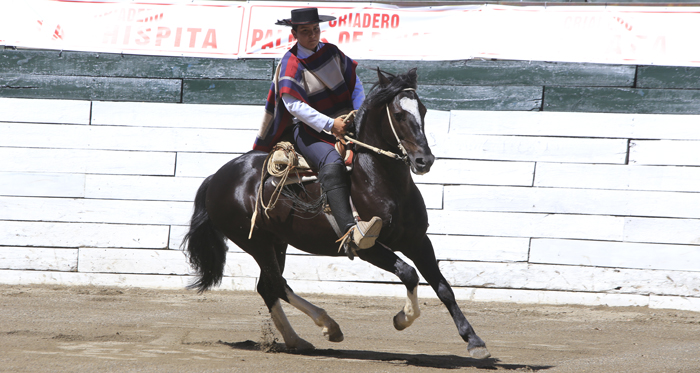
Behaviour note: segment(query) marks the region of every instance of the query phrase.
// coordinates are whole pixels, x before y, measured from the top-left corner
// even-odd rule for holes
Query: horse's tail
[[[196,193],[194,211],[191,219],[190,228],[183,241],[181,246],[186,246],[187,256],[191,265],[195,270],[198,276],[197,280],[188,286],[189,289],[196,289],[201,293],[221,283],[226,259],[227,246],[224,239],[224,235],[214,227],[207,213],[205,203],[207,190],[212,176],[208,176],[203,182]]]

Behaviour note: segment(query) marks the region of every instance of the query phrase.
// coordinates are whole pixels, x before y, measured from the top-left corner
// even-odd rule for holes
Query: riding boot
[[[373,247],[378,236],[382,225],[381,217],[374,217],[369,221],[363,221],[356,223],[352,213],[349,200],[349,182],[347,172],[344,165],[336,163],[331,163],[323,166],[319,171],[319,181],[326,195],[327,200],[333,215],[341,232],[348,232],[341,238],[347,254],[352,260],[354,248],[364,249]],[[356,247],[351,247],[349,240]]]

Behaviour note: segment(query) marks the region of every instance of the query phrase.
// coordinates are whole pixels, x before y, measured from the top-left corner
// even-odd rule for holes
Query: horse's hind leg
[[[252,255],[260,267],[260,277],[258,281],[257,290],[262,297],[269,310],[275,326],[282,335],[284,341],[287,348],[299,350],[309,350],[315,348],[312,344],[298,336],[289,322],[280,304],[280,299],[289,302],[286,291],[287,286],[282,274],[284,250],[285,247],[267,242],[262,242],[253,238],[253,241],[238,242],[239,246]],[[277,260],[281,248],[282,263]]]
[[[420,246],[414,251],[404,251],[408,258],[412,260],[420,272],[436,293],[439,299],[444,303],[452,317],[463,340],[468,343],[467,347],[470,354],[473,358],[481,359],[488,358],[490,354],[487,349],[483,340],[477,336],[474,330],[460,309],[457,303],[453,292],[449,284],[440,271],[437,262],[432,245],[428,237],[425,236]]]
[[[338,324],[329,316],[325,310],[314,305],[297,295],[287,285],[286,292],[288,302],[296,308],[308,315],[314,322],[317,326],[322,327],[322,334],[331,342],[343,342],[344,336]]]
[[[272,307],[268,307],[270,311],[271,317],[276,327],[281,334],[287,348],[291,349],[295,349],[299,351],[310,350],[314,349],[313,345],[297,335],[287,318],[281,306],[279,299],[278,299],[273,303]]]
[[[397,330],[403,330],[412,324],[414,320],[420,316],[420,312],[417,295],[417,290],[419,279],[415,269],[400,258],[393,252],[382,247],[379,243],[371,249],[358,251],[359,257],[364,260],[380,268],[397,275],[407,289],[407,301],[402,310],[394,316],[393,320],[394,326]]]
[[[343,342],[344,336],[338,324],[328,315],[326,311],[312,304],[294,293],[292,289],[286,284],[285,289],[286,301],[310,317],[318,327],[322,327],[322,334],[331,342]],[[287,243],[278,243],[274,245],[278,266],[281,273],[283,273],[285,264]]]

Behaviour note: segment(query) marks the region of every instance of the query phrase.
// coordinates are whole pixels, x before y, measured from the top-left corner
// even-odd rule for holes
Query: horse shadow
[[[414,354],[370,351],[372,350],[351,350],[317,349],[309,351],[298,352],[294,350],[287,349],[285,345],[274,342],[270,344],[247,340],[243,342],[227,342],[219,341],[218,343],[238,350],[259,351],[269,353],[280,353],[341,359],[375,361],[398,363],[403,363],[410,366],[447,369],[474,368],[492,370],[538,371],[552,368],[555,366],[514,364],[502,364],[498,358],[492,358],[481,360],[454,355]]]

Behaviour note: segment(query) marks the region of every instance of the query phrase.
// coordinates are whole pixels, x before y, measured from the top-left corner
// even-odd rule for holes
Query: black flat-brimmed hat
[[[292,26],[299,25],[305,25],[331,21],[337,19],[334,16],[318,15],[318,8],[303,8],[301,9],[295,9],[291,11],[291,18],[287,19],[279,20],[274,24],[279,25]]]

